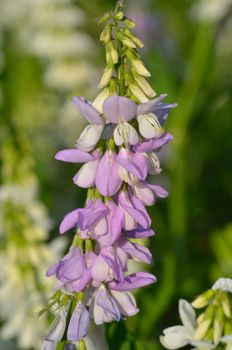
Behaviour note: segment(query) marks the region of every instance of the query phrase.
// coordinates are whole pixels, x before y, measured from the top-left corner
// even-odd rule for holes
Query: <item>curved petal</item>
[[[156,139],[151,139],[138,144],[139,145],[134,146],[135,151],[140,152],[150,152],[154,150],[160,149],[163,146],[169,142],[173,140],[173,136],[169,133],[164,133],[162,136]]]
[[[53,342],[58,342],[62,339],[66,326],[66,318],[67,314],[65,310],[61,310],[60,312],[54,320],[47,332],[47,335],[45,336],[45,340]]]
[[[120,312],[123,316],[132,316],[138,313],[139,311],[139,309],[137,308],[135,299],[133,295],[129,292],[123,292],[113,291],[112,289],[111,294],[116,301]]]
[[[99,140],[101,136],[102,130],[103,132],[104,125],[89,125],[85,127],[85,128],[82,132],[79,138],[76,142],[76,146],[79,150],[88,152],[93,149]]]
[[[184,326],[172,326],[174,327],[170,327],[165,330],[164,331],[164,336],[161,336],[160,339],[161,344],[166,348],[171,350],[174,349],[178,349],[188,344],[189,344],[189,339],[188,341],[189,335]]]
[[[155,234],[153,230],[149,229],[145,229],[141,226],[139,224],[135,229],[130,231],[126,231],[126,236],[129,238],[144,238],[153,236]]]
[[[106,151],[99,164],[96,177],[96,186],[100,193],[105,196],[113,196],[119,189],[121,185],[122,181],[119,176],[118,165],[116,158],[117,156],[115,152],[107,151]]]
[[[194,334],[195,329],[196,325],[196,316],[195,311],[192,306],[189,302],[183,299],[180,299],[179,302],[179,314],[182,322],[185,327],[189,332],[190,334]]]
[[[88,121],[92,124],[99,125],[103,124],[103,121],[96,109],[89,104],[87,103],[89,102],[85,101],[83,97],[79,96],[75,97],[74,97],[72,101],[73,105],[80,114]]]
[[[81,163],[88,162],[94,159],[94,157],[90,154],[86,152],[75,149],[64,149],[66,150],[62,150],[56,153],[55,158],[56,159],[62,161],[73,163]]]
[[[114,140],[116,145],[122,145],[123,143],[127,146],[128,145],[135,145],[138,143],[139,139],[138,134],[136,130],[133,126],[126,122],[122,122],[117,125],[114,131]]]
[[[137,111],[137,115],[141,115],[152,112],[157,105],[159,103],[168,95],[166,94],[161,94],[161,95],[147,102],[143,103],[139,105],[138,104]]]
[[[110,289],[118,291],[126,291],[139,288],[156,282],[156,277],[153,275],[149,273],[143,272],[139,272],[132,274],[124,278],[124,281],[120,282],[116,282],[114,281],[109,283],[109,285]]]
[[[131,100],[125,97],[114,95],[115,96],[111,96],[106,99],[103,105],[103,110],[105,115],[111,122],[116,124],[120,121],[128,121],[135,117],[136,115],[137,109],[137,105]]]
[[[94,186],[98,167],[99,163],[99,159],[96,160],[92,161],[91,161],[83,165],[74,177],[73,179],[74,183],[80,187],[84,188],[88,188]]]
[[[67,332],[67,339],[71,341],[78,341],[85,337],[87,333],[89,326],[89,313],[85,307],[81,302],[79,302],[76,307],[73,313],[72,314],[69,324]]]
[[[159,138],[164,133],[164,129],[163,129],[158,121],[157,117],[153,114],[149,114],[147,115],[139,115],[137,118],[138,121],[140,134],[145,138],[148,139],[155,138]]]
[[[138,198],[145,204],[143,205],[149,206],[154,204],[155,200],[155,198],[152,190],[143,182],[139,182],[133,187],[133,191],[137,198]]]
[[[162,198],[166,198],[169,194],[164,188],[158,185],[148,184],[147,185],[154,193],[156,197]]]
[[[146,157],[142,154],[136,153],[134,153],[125,149],[126,148],[121,148],[117,157],[117,162],[123,166],[126,170],[130,172],[140,180],[144,180],[147,176],[147,161]]]
[[[122,243],[119,243],[119,246],[127,253],[132,257],[144,262],[148,264],[150,264],[152,260],[152,256],[151,253],[147,247],[131,242],[128,240],[123,240]]]
[[[59,230],[61,234],[65,233],[67,231],[77,225],[78,219],[78,209],[76,209],[66,214],[60,225]]]

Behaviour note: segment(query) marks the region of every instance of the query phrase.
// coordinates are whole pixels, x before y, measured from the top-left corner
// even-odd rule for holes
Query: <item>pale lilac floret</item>
[[[72,314],[69,324],[67,332],[67,339],[71,341],[78,341],[85,337],[87,334],[89,326],[89,313],[83,303],[79,301],[76,306],[75,310]]]
[[[123,282],[119,282],[115,281],[109,282],[109,288],[113,290],[120,291],[126,291],[135,289],[151,284],[156,282],[156,277],[153,275],[149,273],[145,272],[137,272],[135,273],[125,277]]]
[[[91,106],[90,102],[86,101],[83,97],[79,96],[75,96],[72,101],[73,105],[76,109],[90,124],[101,125],[102,125],[104,121],[96,109],[92,106]]]
[[[134,150],[137,152],[150,152],[154,150],[158,150],[163,146],[169,142],[173,140],[173,136],[169,133],[164,133],[161,137],[154,139],[146,140],[141,142],[134,146]]]
[[[67,255],[64,256],[64,258],[54,265],[48,269],[46,275],[49,276],[56,274],[57,279],[65,283],[66,282],[71,282],[76,280],[80,278],[83,273],[84,269],[84,259],[83,254],[79,248],[77,247],[71,247]]]
[[[95,150],[92,154],[92,159],[82,166],[78,172],[76,174],[73,179],[74,183],[80,187],[85,188],[93,187],[95,185],[95,181],[99,163],[100,161],[101,155],[99,151]]]
[[[140,180],[144,180],[147,176],[147,160],[144,154],[139,153],[135,153],[124,148],[121,148],[121,149],[118,154],[117,158],[117,162],[136,177]]]
[[[122,181],[119,176],[119,166],[117,160],[117,154],[114,152],[110,151],[106,151],[99,163],[97,172],[96,177],[96,186],[98,190],[102,195],[107,196],[112,196],[120,189],[122,182]]]
[[[124,225],[125,230],[130,230],[134,229],[139,223],[145,230],[149,228],[151,224],[151,220],[142,201],[129,192],[123,191],[119,193],[118,199],[118,203],[125,216]]]

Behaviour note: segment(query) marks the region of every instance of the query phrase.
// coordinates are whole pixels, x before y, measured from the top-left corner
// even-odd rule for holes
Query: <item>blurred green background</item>
[[[189,300],[209,287],[219,276],[232,277],[232,218],[231,213],[232,191],[232,68],[232,0],[171,0],[125,1],[128,16],[137,21],[136,34],[143,40],[145,47],[142,52],[146,65],[153,75],[149,82],[158,93],[168,93],[167,101],[178,103],[178,108],[170,113],[166,129],[173,133],[175,139],[161,154],[163,173],[157,177],[157,181],[165,185],[171,195],[164,201],[159,201],[155,207],[149,208],[156,236],[148,241],[154,256],[154,264],[148,269],[158,277],[156,285],[145,288],[137,293],[138,306],[141,310],[138,315],[119,324],[113,323],[105,328],[110,350],[158,350],[162,348],[158,339],[164,327],[178,323],[177,300],[182,297]],[[97,24],[97,18],[115,5],[115,1],[25,0],[0,0],[0,164],[1,168],[0,189],[0,283],[0,317],[2,326],[0,349],[39,349],[33,330],[38,328],[35,310],[31,311],[33,301],[40,307],[52,291],[52,286],[43,277],[48,266],[65,251],[70,236],[58,238],[58,225],[64,213],[84,203],[85,191],[72,185],[72,177],[77,170],[77,166],[58,163],[53,158],[57,150],[73,146],[85,123],[71,107],[71,98],[77,94],[93,100],[97,93],[97,84],[104,67],[103,48],[98,40],[101,29]],[[38,336],[47,320],[43,320]],[[30,292],[33,296],[28,304]]]

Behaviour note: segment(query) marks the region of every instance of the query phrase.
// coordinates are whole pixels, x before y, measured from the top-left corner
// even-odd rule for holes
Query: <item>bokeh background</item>
[[[53,160],[56,150],[73,146],[83,127],[84,121],[73,109],[70,102],[73,96],[82,95],[92,100],[97,95],[97,83],[104,67],[103,48],[98,39],[101,29],[97,24],[97,18],[115,5],[115,1],[33,0],[0,0],[0,231],[0,350],[39,349],[40,345],[39,337],[47,326],[47,316],[36,317],[37,312],[46,305],[48,297],[52,294],[53,282],[45,279],[44,275],[47,268],[66,251],[71,236],[58,237],[58,225],[64,213],[84,203],[85,191],[73,186],[71,178],[77,170],[77,165],[65,165]],[[166,128],[174,134],[174,140],[161,155],[163,173],[157,178],[157,182],[164,184],[170,193],[168,198],[149,209],[156,234],[148,243],[154,255],[154,264],[148,269],[158,277],[157,284],[136,292],[140,313],[127,321],[106,326],[106,335],[110,350],[160,350],[159,337],[163,329],[178,322],[177,302],[180,297],[189,300],[209,287],[219,276],[232,277],[232,218],[231,214],[232,192],[232,11],[232,0],[126,0],[127,14],[137,21],[136,34],[143,40],[145,47],[142,52],[146,65],[153,75],[149,82],[158,93],[167,93],[169,102],[178,102],[178,108],[171,112]]]

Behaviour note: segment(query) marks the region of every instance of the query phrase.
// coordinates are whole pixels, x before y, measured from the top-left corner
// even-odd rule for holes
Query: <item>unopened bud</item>
[[[114,15],[115,20],[122,20],[124,16],[124,14],[121,10],[120,12],[116,13],[115,17]]]
[[[231,316],[231,308],[229,298],[227,293],[223,293],[223,295],[221,297],[221,303],[223,310],[224,313],[226,317],[230,318]]]
[[[208,319],[203,321],[202,321],[196,329],[195,333],[193,338],[197,340],[202,340],[205,335],[207,332],[211,324],[212,320]]]
[[[214,291],[211,289],[208,290],[200,295],[192,302],[192,306],[195,308],[202,308],[206,306],[209,302],[211,298],[214,294]]]
[[[136,82],[146,95],[151,98],[155,96],[156,96],[156,92],[154,91],[150,85],[146,80],[144,77],[140,76],[139,77],[136,73],[136,75],[134,75],[134,78]]]
[[[216,312],[215,319],[214,317],[213,330],[213,339],[215,344],[217,345],[219,342],[222,335],[223,330],[224,326],[224,316],[222,308],[219,307]]]
[[[136,36],[127,28],[124,28],[122,29],[124,34],[125,35],[133,41],[138,47],[142,48],[144,46],[141,40]]]
[[[100,113],[103,113],[103,109],[102,107],[104,102],[106,98],[110,96],[110,92],[108,87],[105,88],[99,93],[95,99],[92,104],[93,107],[97,109]]]
[[[107,53],[108,51],[110,58],[111,56],[112,61],[114,64],[118,63],[118,53],[116,49],[115,48],[113,41],[110,41],[107,45]]]
[[[109,64],[105,69],[101,79],[98,85],[98,88],[101,89],[108,85],[113,74],[114,69],[113,65]]]
[[[109,24],[107,24],[102,32],[100,36],[100,41],[101,41],[107,44],[111,39],[111,25]]]
[[[136,72],[137,73],[142,76],[146,77],[150,77],[151,76],[150,72],[146,69],[142,62],[129,50],[127,50],[126,54],[130,61],[132,66]]]
[[[129,88],[133,94],[141,103],[147,102],[149,100],[145,95],[141,89],[135,84],[133,83],[129,83]]]
[[[128,18],[127,17],[124,21],[125,25],[129,28],[134,28],[136,24],[135,22]]]
[[[126,46],[130,48],[134,48],[132,49],[136,48],[136,46],[134,42],[129,38],[121,33],[122,32],[117,32],[116,35],[118,40],[119,40]]]

